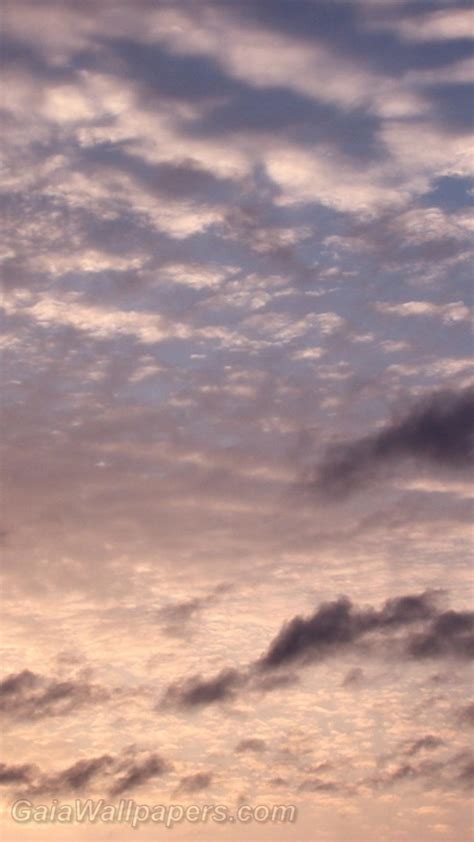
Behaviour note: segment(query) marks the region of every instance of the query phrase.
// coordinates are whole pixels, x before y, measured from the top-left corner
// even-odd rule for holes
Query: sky
[[[297,822],[179,822],[172,829],[144,821],[139,839],[205,842],[460,842],[470,836],[473,757],[472,489],[474,386],[471,332],[473,151],[471,138],[474,11],[464,0],[5,0],[3,15],[3,217],[7,238],[3,253],[3,577],[0,696],[4,838],[10,842],[47,838],[53,842],[126,842],[134,832],[124,823],[18,823],[10,816],[13,801],[74,803],[76,798],[181,805],[296,805]]]

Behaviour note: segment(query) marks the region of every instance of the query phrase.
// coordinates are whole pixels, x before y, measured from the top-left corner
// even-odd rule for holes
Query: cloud
[[[400,35],[408,41],[435,41],[457,39],[463,40],[472,38],[472,33],[474,29],[474,11],[468,8],[463,9],[440,10],[418,15],[412,19],[403,20],[396,28]]]
[[[30,764],[9,765],[5,763],[0,763],[0,785],[9,786],[13,784],[21,784],[28,783],[35,771],[35,767]]]
[[[109,700],[111,693],[103,687],[85,680],[78,679],[68,680],[50,679],[26,669],[20,672],[6,677],[0,684],[0,712],[16,719],[24,719],[33,720],[45,717],[65,716],[84,706],[103,703]]]
[[[212,782],[212,775],[209,771],[205,773],[199,772],[194,774],[185,776],[179,781],[178,791],[182,793],[191,794],[202,791],[203,790],[209,788]]]
[[[346,654],[363,642],[363,653],[366,658],[372,644],[376,654],[380,649],[404,660],[419,660],[448,657],[466,660],[474,657],[474,612],[450,610],[443,611],[438,607],[439,593],[431,591],[387,599],[379,610],[372,607],[357,609],[347,596],[321,604],[310,617],[297,616],[285,623],[264,654],[244,669],[228,668],[209,679],[194,675],[169,685],[157,709],[191,709],[233,700],[245,689],[249,692],[267,692],[295,685],[299,679],[291,674],[271,674],[290,665],[303,666]],[[357,667],[346,676],[344,686],[359,683],[363,677],[363,671]],[[240,742],[237,751],[254,748],[261,741],[251,739]],[[423,748],[430,748],[430,736],[412,748],[414,753]]]
[[[178,630],[198,613],[201,609],[203,605],[203,599],[197,597],[193,599],[164,606],[158,613],[159,620],[163,620],[167,629]]]
[[[354,837],[384,836],[384,819],[401,836],[421,826],[430,841],[440,820],[462,832],[461,799],[432,799],[436,817],[405,810],[413,786],[464,786],[470,771],[468,755],[454,757],[469,721],[463,672],[471,651],[466,582],[469,576],[468,498],[461,434],[407,434],[405,409],[432,389],[464,390],[469,383],[469,288],[472,238],[468,87],[473,65],[460,32],[470,16],[463,0],[328,0],[182,0],[82,0],[6,0],[4,116],[6,220],[11,239],[6,254],[5,469],[8,476],[5,623],[13,674],[0,681],[0,706],[12,727],[5,746],[4,786],[32,792],[131,796],[176,790],[205,796],[210,768],[227,803],[267,790],[269,778],[302,801],[301,838],[314,834],[313,807],[323,838],[340,822],[329,801],[349,812]],[[307,495],[292,495],[295,470],[314,467],[320,453],[322,465],[356,455],[356,468],[333,486],[362,490],[343,505],[325,505],[316,465]],[[357,779],[370,773],[371,745],[400,746],[386,770],[392,781],[386,811],[359,811]],[[160,740],[121,752],[120,739],[157,732]],[[454,602],[447,606],[428,589],[442,587],[448,573]],[[224,578],[237,584],[231,600],[214,594],[214,584]],[[70,662],[70,650],[86,652],[95,673]],[[385,470],[395,476],[374,488],[369,479]],[[435,688],[429,679],[438,664],[447,680]],[[327,756],[334,762],[330,772],[317,766]],[[368,456],[350,449],[364,440]],[[17,653],[27,643],[28,661]]]
[[[470,702],[470,703],[459,708],[456,713],[456,718],[458,722],[462,725],[470,727],[474,727],[474,702]]]
[[[448,610],[435,617],[426,630],[412,635],[409,639],[407,645],[407,651],[410,656],[416,659],[447,657],[463,659],[469,659],[474,657],[474,611],[462,611]]]
[[[400,304],[393,304],[386,302],[377,302],[375,306],[379,313],[397,315],[402,317],[417,316],[426,316],[439,317],[443,322],[447,324],[465,321],[470,321],[471,317],[470,309],[461,301],[444,304],[438,304],[428,301],[408,301]]]
[[[56,773],[38,773],[28,787],[29,794],[45,794],[54,795],[64,793],[82,792],[90,787],[98,776],[106,772],[113,766],[114,758],[108,755],[79,760],[70,766]]]
[[[152,752],[139,759],[131,758],[123,763],[121,769],[124,765],[125,771],[115,781],[110,791],[112,795],[122,795],[123,793],[131,791],[141,786],[151,779],[164,774],[170,769],[170,765],[158,754]]]
[[[271,787],[275,787],[280,788],[278,787],[288,786],[288,781],[280,776],[277,776],[277,777],[270,779],[268,783]]]
[[[410,745],[405,749],[405,755],[412,756],[422,751],[432,751],[444,745],[444,741],[440,738],[430,734],[420,738],[410,743]]]
[[[104,339],[122,336],[134,336],[140,343],[151,344],[161,342],[171,336],[187,337],[190,330],[185,326],[176,324],[172,327],[157,313],[115,310],[82,302],[77,294],[57,298],[43,293],[33,304],[28,298],[17,298],[17,302],[5,303],[7,312],[24,314],[32,318],[44,327],[71,327],[99,339]],[[17,309],[17,303],[21,306]]]
[[[254,752],[261,753],[265,751],[267,746],[265,740],[258,738],[247,738],[242,740],[237,744],[236,748],[236,752],[240,753],[247,752]]]
[[[222,584],[213,589],[210,593],[204,596],[169,604],[164,606],[158,612],[158,620],[163,623],[164,632],[173,636],[180,636],[189,631],[190,627],[195,620],[200,617],[205,610],[217,603],[223,594],[227,593],[231,589],[230,585]]]
[[[346,675],[343,680],[342,685],[344,687],[357,687],[361,686],[364,682],[365,676],[363,669],[359,667],[355,667],[350,670]]]
[[[218,675],[210,679],[204,679],[199,675],[195,675],[173,684],[168,687],[162,699],[162,706],[168,707],[194,708],[216,703],[232,700],[243,681],[242,675],[235,669],[223,669]]]
[[[43,795],[61,795],[86,792],[99,788],[103,791],[106,787],[112,796],[118,795],[138,788],[154,777],[160,776],[171,770],[171,764],[155,752],[138,752],[135,746],[130,746],[117,755],[106,754],[77,760],[71,765],[57,771],[46,771],[35,765],[26,764],[21,766],[0,764],[0,784],[14,788],[20,787],[19,791],[30,796]]]
[[[356,610],[346,596],[332,602],[324,603],[308,618],[297,616],[284,625],[265,653],[257,663],[259,669],[264,671],[274,669],[295,662],[305,663],[320,660],[347,649],[367,634],[377,632],[385,632],[423,621],[433,616],[436,609],[434,595],[429,592],[417,595],[399,597],[387,600],[380,612],[374,609]]]
[[[429,758],[416,762],[399,762],[391,763],[389,768],[374,775],[362,782],[372,789],[388,789],[399,785],[420,783],[426,790],[470,790],[474,777],[474,758],[470,750],[464,748],[450,755],[436,759]]]
[[[325,781],[319,778],[315,777],[313,778],[309,778],[301,783],[298,789],[300,792],[321,793],[335,794],[341,791],[342,786],[338,783],[333,781]]]
[[[460,767],[457,772],[456,777],[457,781],[470,792],[472,792],[472,787],[474,783],[474,755],[468,751],[460,753],[458,757],[460,761]]]
[[[424,461],[441,468],[462,469],[474,462],[474,390],[470,388],[459,392],[447,391],[437,392],[419,400],[406,415],[368,436],[329,448],[316,471],[316,478],[311,486],[323,495],[334,497],[342,496],[366,484],[384,464],[392,464],[402,459],[410,458]]]
[[[261,674],[257,672],[252,674],[251,679],[251,685],[252,689],[264,694],[282,689],[294,687],[299,684],[299,677],[293,673]]]

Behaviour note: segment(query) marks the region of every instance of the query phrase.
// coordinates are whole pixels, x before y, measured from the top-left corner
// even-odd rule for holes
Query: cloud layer
[[[4,479],[0,712],[6,726],[0,778],[8,801],[19,793],[35,799],[138,798],[145,803],[296,804],[299,818],[294,826],[254,824],[247,831],[256,842],[272,838],[341,842],[349,839],[465,839],[473,823],[466,788],[472,769],[467,740],[471,711],[472,464],[473,362],[470,330],[472,274],[472,10],[467,0],[234,0],[113,0],[5,0],[2,27],[3,208],[2,467]],[[177,839],[216,842],[223,832],[217,825],[181,822],[172,830]],[[69,826],[70,841],[90,841],[99,828]],[[6,836],[16,842],[24,830],[5,816]],[[49,825],[48,840],[63,842],[64,827]],[[128,827],[113,827],[117,842],[128,840]]]

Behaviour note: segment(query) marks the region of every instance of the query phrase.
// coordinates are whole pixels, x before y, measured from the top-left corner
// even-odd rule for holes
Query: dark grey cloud
[[[412,756],[422,751],[432,751],[444,745],[444,740],[435,736],[430,734],[413,741],[412,741],[405,751],[405,755]]]
[[[341,786],[338,782],[332,781],[326,781],[320,778],[315,777],[313,778],[308,778],[300,784],[298,788],[300,792],[310,792],[315,793],[319,792],[324,793],[337,793],[341,791]]]
[[[474,390],[470,388],[459,392],[445,391],[435,393],[423,398],[402,418],[363,438],[329,448],[316,470],[316,476],[311,486],[320,493],[332,497],[343,496],[367,483],[382,466],[408,458],[421,460],[441,468],[462,469],[474,463]]]
[[[323,603],[312,616],[305,618],[298,616],[285,624],[266,652],[257,663],[260,670],[267,670],[285,666],[289,663],[315,661],[347,649],[365,635],[372,632],[387,632],[414,623],[425,621],[434,615],[436,601],[434,592],[426,592],[421,594],[388,599],[380,611],[371,608],[359,610],[355,609],[348,597],[342,597],[332,602]]]
[[[385,775],[383,781],[386,786],[390,786],[399,782],[413,779],[419,776],[420,770],[408,763],[404,763],[399,766]]]
[[[295,673],[282,673],[280,672],[276,674],[268,674],[252,673],[252,689],[264,694],[269,693],[290,687],[293,687],[299,683],[300,679]]]
[[[203,605],[203,600],[197,596],[196,598],[185,601],[172,604],[163,607],[158,613],[158,618],[164,622],[165,627],[171,629],[180,628],[196,615],[201,609]]]
[[[0,763],[0,785],[7,786],[19,784],[24,784],[29,782],[35,772],[35,767],[30,764],[11,765],[4,763]]]
[[[205,773],[201,772],[185,776],[179,781],[178,791],[182,793],[191,794],[209,788],[212,782],[212,775],[209,771]]]
[[[31,671],[26,669],[18,673],[9,675],[0,682],[0,698],[8,698],[17,694],[23,693],[27,690],[35,688],[38,683],[39,677]]]
[[[63,716],[71,713],[82,706],[107,702],[110,698],[111,692],[103,687],[83,679],[61,680],[54,678],[50,679],[26,669],[18,673],[7,676],[0,684],[0,712],[13,718],[34,720],[45,717]]]
[[[114,758],[107,754],[102,756],[79,760],[70,766],[56,773],[49,773],[39,772],[28,787],[29,794],[34,795],[46,794],[51,795],[58,795],[64,793],[77,793],[82,792],[91,786],[98,777],[112,769],[114,762]]]
[[[451,657],[466,661],[474,656],[474,612],[441,609],[438,603],[440,592],[427,591],[418,594],[389,598],[379,610],[372,607],[357,609],[347,596],[322,604],[308,617],[297,616],[285,623],[264,654],[244,669],[229,668],[208,679],[196,674],[168,686],[157,709],[177,708],[190,709],[233,700],[245,687],[250,692],[269,692],[298,683],[298,676],[291,673],[279,673],[280,669],[289,665],[302,666],[357,649],[359,643],[364,643],[362,653],[365,658],[372,645],[375,652],[390,650],[393,655],[406,660]],[[342,685],[349,686],[360,683],[363,679],[363,669],[354,667],[346,676]],[[435,737],[428,736],[410,747],[410,753],[434,746]]]
[[[240,753],[245,752],[255,752],[260,753],[265,751],[267,747],[265,740],[258,738],[247,738],[242,740],[237,744],[236,748],[236,752]]]
[[[193,708],[230,700],[235,697],[237,691],[244,681],[242,674],[237,669],[224,669],[213,678],[206,679],[199,675],[195,675],[173,684],[168,687],[164,695],[161,703],[165,708],[170,707]]]
[[[407,654],[416,659],[443,657],[451,657],[461,659],[469,659],[474,657],[474,611],[461,611],[449,610],[442,613],[431,622],[426,630],[411,635],[407,643]]]
[[[220,598],[224,594],[231,590],[231,586],[227,584],[222,584],[213,589],[212,591],[204,596],[173,603],[164,606],[158,612],[157,616],[159,622],[163,623],[163,630],[168,634],[175,636],[180,636],[189,632],[190,624],[195,620],[197,620],[208,607],[212,607]]]
[[[460,762],[456,777],[456,780],[464,787],[471,791],[474,784],[474,757],[470,751],[466,750],[461,752],[458,758]]]
[[[144,757],[139,759],[132,758],[124,763],[125,768],[124,772],[117,778],[110,790],[112,795],[120,795],[126,792],[133,790],[142,785],[152,778],[163,775],[170,770],[170,764],[159,755],[155,753],[150,753]]]
[[[54,795],[84,792],[99,779],[112,773],[117,759],[107,753],[101,756],[81,759],[69,766],[56,772],[44,771],[35,764],[11,765],[4,763],[0,764],[0,784],[32,796],[37,795]]]
[[[375,790],[384,789],[389,789],[397,785],[417,784],[428,790],[470,790],[474,779],[474,758],[470,749],[464,748],[451,755],[434,759],[423,759],[417,762],[406,762],[396,763],[388,769],[380,771],[363,782]]]
[[[239,669],[232,668],[224,669],[216,676],[208,679],[199,675],[191,676],[178,681],[168,686],[157,708],[158,710],[172,708],[189,709],[203,707],[222,702],[233,702],[246,688],[249,693],[258,695],[270,693],[298,685],[300,680],[298,676],[293,673],[264,673],[259,670],[260,663],[256,662],[247,667]]]
[[[398,658],[419,660],[431,658],[454,657],[464,661],[474,655],[473,613],[465,611],[443,610],[438,606],[439,592],[426,591],[422,593],[390,598],[378,610],[372,607],[358,609],[346,596],[323,604],[309,617],[297,616],[283,626],[264,654],[244,669],[223,669],[217,676],[207,679],[199,675],[190,676],[172,684],[166,689],[158,708],[197,708],[220,702],[231,701],[245,688],[250,692],[268,692],[296,684],[299,678],[293,674],[279,673],[279,669],[292,665],[304,665],[347,653],[364,643],[363,656],[367,657],[371,644],[376,652],[389,650]],[[363,678],[363,669],[355,668],[345,677],[344,686],[360,683]],[[431,737],[426,737],[414,746],[413,753],[430,746]]]
[[[155,752],[138,753],[135,747],[131,746],[118,755],[104,754],[100,756],[80,759],[69,766],[57,771],[45,771],[34,764],[16,765],[0,764],[0,783],[30,796],[45,795],[55,796],[85,792],[95,788],[106,789],[114,796],[133,790],[145,783],[150,779],[164,774],[172,768],[171,764]]]
[[[464,706],[460,707],[456,714],[456,718],[459,723],[463,726],[474,727],[474,702],[470,702]]]
[[[112,763],[112,757],[108,755],[104,755],[100,757],[87,760],[80,760],[64,771],[61,776],[60,781],[64,788],[74,790],[79,790],[83,788],[100,772]]]
[[[288,781],[282,777],[281,776],[277,776],[277,777],[270,779],[268,783],[269,783],[270,786],[279,788],[288,785]]]
[[[359,687],[364,681],[364,673],[363,669],[359,667],[355,667],[349,671],[343,679],[342,686],[347,687]]]

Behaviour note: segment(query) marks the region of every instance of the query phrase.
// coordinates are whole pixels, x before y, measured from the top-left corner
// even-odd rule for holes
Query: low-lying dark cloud
[[[209,771],[205,773],[199,772],[191,775],[185,776],[181,779],[177,790],[182,793],[191,794],[209,788],[212,782],[212,775]]]
[[[160,609],[158,613],[158,620],[163,623],[163,629],[165,633],[174,636],[180,636],[187,632],[191,623],[199,618],[206,609],[213,606],[220,598],[224,594],[231,590],[231,585],[222,584],[213,589],[212,591],[204,596],[169,604]]]
[[[193,708],[230,700],[235,697],[237,691],[243,681],[242,675],[235,669],[224,669],[211,679],[206,679],[199,675],[195,675],[169,686],[166,691],[162,700],[162,704],[165,708],[170,707]]]
[[[12,788],[20,788],[20,791],[33,795],[53,795],[83,792],[100,776],[113,770],[115,759],[110,755],[106,754],[98,757],[81,759],[69,766],[57,772],[44,772],[35,764],[12,765],[4,763],[0,763],[0,785]]]
[[[406,748],[405,753],[408,756],[412,756],[422,751],[432,751],[444,745],[444,740],[435,736],[430,734],[411,742]]]
[[[107,790],[112,797],[134,790],[153,778],[167,773],[172,767],[170,763],[155,752],[137,753],[133,745],[118,755],[105,754],[90,758],[82,758],[71,765],[57,771],[45,771],[32,764],[18,765],[0,764],[0,785],[12,788],[25,795],[34,796],[44,795],[53,796],[81,793],[97,788],[101,791]]]
[[[247,738],[242,740],[237,744],[236,748],[236,752],[240,753],[247,752],[252,752],[261,753],[265,751],[267,747],[265,740],[258,738]]]
[[[343,687],[357,687],[361,686],[364,682],[364,673],[363,669],[359,667],[355,667],[350,670],[349,671],[344,678],[342,684]]]
[[[110,691],[101,686],[82,679],[64,680],[50,679],[26,669],[18,673],[7,676],[0,684],[0,712],[13,718],[33,720],[51,716],[61,716],[69,714],[82,706],[106,702],[110,697]]]
[[[30,764],[12,765],[4,763],[0,763],[0,785],[7,786],[14,784],[26,783],[30,781],[36,768]]]
[[[192,676],[173,683],[166,690],[157,709],[168,709],[172,708],[191,709],[235,700],[245,687],[252,693],[265,694],[297,685],[300,677],[292,673],[264,673],[255,668],[255,663],[249,667],[240,669],[223,669],[217,676],[207,679],[199,675]]]
[[[466,705],[462,706],[456,713],[456,718],[460,725],[471,727],[474,727],[474,702],[471,702]]]
[[[463,659],[469,659],[474,657],[474,611],[462,611],[448,610],[436,617],[426,630],[412,635],[408,642],[407,651],[410,656],[417,659],[440,657],[451,657]]]
[[[389,598],[379,610],[372,607],[359,609],[345,596],[322,604],[308,617],[297,616],[283,625],[265,653],[244,669],[229,668],[208,679],[198,675],[187,677],[168,686],[157,709],[192,709],[222,702],[233,701],[244,688],[251,692],[263,693],[293,685],[299,681],[297,675],[279,671],[288,667],[302,666],[356,650],[360,642],[364,644],[363,652],[365,659],[372,646],[375,653],[383,651],[405,660],[418,660],[447,657],[468,660],[474,656],[474,612],[442,609],[439,604],[440,592],[426,591],[422,593]],[[353,668],[343,681],[344,686],[360,683],[364,676],[362,668]],[[414,752],[430,745],[420,743]],[[251,745],[252,739],[238,745]]]
[[[276,691],[297,685],[300,681],[299,677],[294,673],[285,673],[263,674],[259,672],[252,674],[252,689],[264,694]]]
[[[340,497],[362,486],[373,477],[382,466],[397,460],[409,458],[425,461],[442,468],[461,469],[474,463],[474,389],[470,388],[459,392],[448,390],[432,394],[422,399],[400,420],[396,420],[374,433],[354,441],[330,447],[316,471],[316,476],[312,483],[313,488],[324,495],[332,497]]]
[[[85,791],[98,777],[113,767],[114,759],[110,754],[87,759],[81,759],[65,769],[53,774],[41,773],[32,781],[28,791],[32,794],[57,795],[63,793],[77,793]]]
[[[474,784],[474,757],[470,751],[466,750],[461,752],[459,757],[460,761],[459,767],[457,772],[456,779],[462,786],[470,790]]]
[[[150,753],[144,757],[139,759],[131,758],[125,765],[125,770],[121,776],[115,782],[110,791],[112,795],[120,795],[135,789],[146,783],[149,779],[160,776],[169,771],[170,767],[168,763],[159,755],[155,753]]]
[[[474,780],[474,758],[470,749],[463,748],[455,753],[438,759],[430,758],[424,758],[416,762],[412,761],[408,762],[404,761],[396,763],[392,766],[371,776],[362,783],[374,790],[389,789],[396,785],[413,784],[417,783],[425,789],[432,790],[463,790],[470,789]]]
[[[309,778],[301,783],[299,787],[299,791],[304,792],[310,792],[314,793],[318,792],[323,793],[328,793],[337,794],[341,789],[341,785],[333,781],[325,781],[319,778]]]
[[[355,608],[347,597],[342,597],[332,602],[324,603],[308,618],[298,616],[285,624],[268,649],[258,662],[259,669],[264,671],[287,665],[289,663],[315,661],[347,649],[365,635],[376,632],[384,633],[410,624],[428,620],[436,613],[434,592],[426,592],[418,595],[404,596],[387,600],[380,611],[371,608],[359,610]]]

